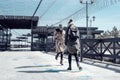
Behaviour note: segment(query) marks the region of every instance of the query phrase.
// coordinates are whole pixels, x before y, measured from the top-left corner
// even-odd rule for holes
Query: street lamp
[[[93,19],[94,22],[96,17],[95,16],[92,17]]]
[[[94,19],[97,17],[93,16],[91,20],[90,18],[90,27],[92,27],[92,22],[96,20]]]
[[[88,33],[88,35],[89,33],[88,38],[92,38],[92,32],[90,27],[92,27],[93,20],[94,22],[96,17],[94,15],[91,20],[90,18],[90,24],[88,30],[89,30]]]
[[[88,31],[88,17],[89,19],[88,12],[88,4],[91,4],[90,5],[94,3],[94,0],[90,0],[90,3],[88,3],[88,1],[85,2],[87,3],[83,3],[83,0],[80,0],[81,5],[82,4],[85,4],[86,6],[86,22],[87,34],[86,38],[88,39],[89,32]]]
[[[93,4],[94,2],[94,0],[90,0],[92,1],[89,3]],[[80,3],[83,3],[83,0],[80,0]],[[87,1],[86,0],[86,2],[87,2]]]

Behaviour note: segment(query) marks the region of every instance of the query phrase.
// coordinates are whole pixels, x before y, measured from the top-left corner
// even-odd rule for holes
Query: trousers
[[[71,68],[72,58],[72,54],[75,58],[75,60],[78,67],[79,67],[79,61],[77,53],[71,54],[69,52],[68,57],[69,68]]]

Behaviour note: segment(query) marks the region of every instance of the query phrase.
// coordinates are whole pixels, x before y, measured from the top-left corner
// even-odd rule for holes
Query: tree
[[[117,29],[115,25],[112,30],[113,31],[109,31],[109,30],[104,32],[104,33],[97,37],[100,38],[112,38],[110,37],[115,38],[116,38],[120,37],[120,30]]]
[[[118,38],[119,36],[119,30],[114,26],[112,31],[111,32],[111,36],[114,38]]]

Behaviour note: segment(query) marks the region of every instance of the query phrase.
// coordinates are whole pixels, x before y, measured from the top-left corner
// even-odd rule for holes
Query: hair
[[[62,31],[59,27],[58,29],[57,27],[56,32],[58,32],[62,33]]]
[[[71,18],[68,23],[74,22],[73,21]]]

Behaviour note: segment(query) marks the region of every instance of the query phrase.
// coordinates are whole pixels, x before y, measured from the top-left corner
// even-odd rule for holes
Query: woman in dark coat
[[[68,54],[68,61],[69,65],[68,70],[72,70],[71,63],[72,59],[72,55],[76,56],[75,57],[75,61],[76,59],[77,66],[79,69],[80,71],[81,69],[81,68],[79,64],[78,54],[77,54],[80,48],[79,37],[79,33],[78,29],[76,34],[78,35],[78,38],[74,41],[71,40],[70,37],[71,34],[70,29],[72,30],[73,29],[74,30],[76,28],[74,24],[72,19],[70,19],[70,22],[69,20],[68,25],[65,36],[65,45],[67,46]]]

